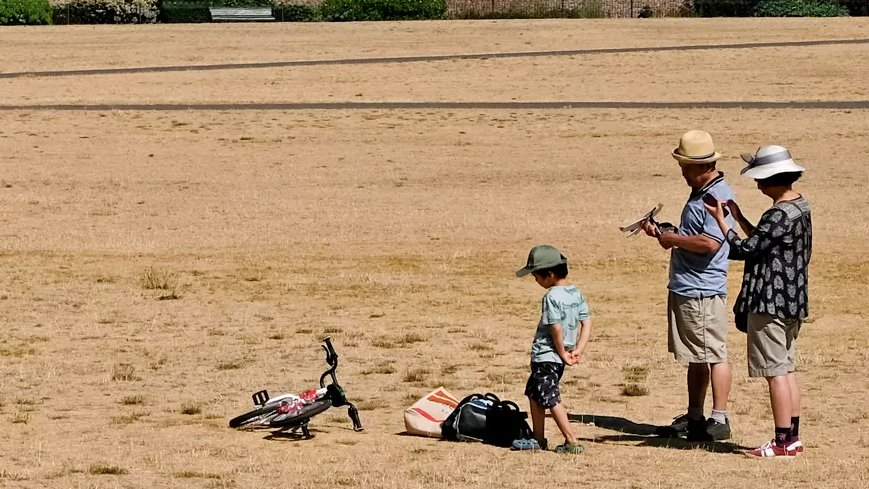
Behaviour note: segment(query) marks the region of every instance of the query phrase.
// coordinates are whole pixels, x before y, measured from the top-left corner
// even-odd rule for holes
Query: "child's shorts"
[[[545,408],[552,408],[561,402],[560,395],[559,383],[564,371],[564,364],[551,362],[531,362],[531,373],[527,382],[524,394]]]

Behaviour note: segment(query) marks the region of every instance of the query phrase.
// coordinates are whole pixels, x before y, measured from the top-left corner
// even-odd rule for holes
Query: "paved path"
[[[585,101],[491,102],[407,102],[265,103],[139,104],[57,104],[35,105],[0,105],[0,111],[39,110],[82,111],[107,111],[118,110],[141,111],[178,111],[197,110],[220,111],[263,110],[297,111],[302,110],[384,110],[407,109],[470,109],[489,110],[498,109],[513,110],[624,109],[803,109],[856,110],[869,109],[869,100],[850,101],[806,101],[780,102],[758,101],[676,102],[591,102]],[[585,55],[642,52],[817,46],[839,44],[869,44],[869,39],[842,39],[834,40],[793,41],[649,47],[639,47],[549,51],[514,52],[346,59],[172,66],[116,68],[0,73],[0,78],[49,77],[166,72],[222,70],[333,65],[384,64],[469,59],[482,59]]]
[[[326,60],[311,60],[193,65],[114,68],[83,69],[73,70],[16,72],[0,73],[0,78],[79,76],[96,75],[165,72],[226,70],[285,67],[296,67],[330,65],[345,65],[378,64],[485,59],[587,55],[623,53],[725,49],[741,49],[814,46],[852,44],[869,44],[869,39],[840,39],[829,40],[794,41],[696,45],[648,47],[636,47],[548,51],[514,52],[417,56],[400,57],[362,58]]]
[[[527,110],[614,109],[773,109],[777,110],[796,109],[859,110],[869,109],[869,101],[865,100],[852,101],[785,102],[743,101],[711,102],[508,102],[363,102],[309,103],[223,103],[181,104],[57,104],[35,105],[0,105],[0,111],[187,111],[191,110],[208,111],[261,111],[266,110],[289,111],[324,110],[373,110],[428,109]]]

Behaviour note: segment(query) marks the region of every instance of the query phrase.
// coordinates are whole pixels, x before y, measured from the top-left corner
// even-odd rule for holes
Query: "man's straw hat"
[[[672,156],[681,163],[704,164],[714,162],[721,158],[721,154],[715,151],[711,135],[705,131],[697,130],[692,130],[683,134],[680,139],[679,146],[672,152]]]

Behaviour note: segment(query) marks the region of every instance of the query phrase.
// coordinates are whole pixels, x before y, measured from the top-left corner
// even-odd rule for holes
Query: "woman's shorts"
[[[795,319],[781,319],[768,314],[760,313],[749,313],[747,333],[748,337],[747,348],[748,368],[750,377],[772,377],[785,375],[794,371],[796,366],[795,359],[796,352],[795,343],[801,327],[802,321]]]
[[[668,298],[668,322],[669,326],[668,343],[668,351],[674,354],[676,361],[683,363],[700,363],[713,364],[727,362],[727,349],[728,315],[726,307],[726,295],[693,298],[683,296],[670,292]]]
[[[561,402],[560,395],[559,383],[564,371],[564,364],[551,362],[531,362],[531,373],[527,382],[524,394],[545,408],[552,408]]]

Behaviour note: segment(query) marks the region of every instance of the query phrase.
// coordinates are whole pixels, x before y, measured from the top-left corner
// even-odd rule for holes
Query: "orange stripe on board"
[[[458,399],[457,399],[445,390],[438,390],[433,393],[433,395],[450,399],[458,403]]]
[[[440,397],[430,396],[426,399],[431,402],[445,405],[453,409],[455,409],[458,403],[458,402],[452,399],[448,398]]]
[[[443,391],[436,391],[426,398],[434,402],[439,402],[455,408],[459,401]]]
[[[440,423],[444,420],[435,419],[432,415],[425,411],[419,408],[412,408],[410,409],[427,419],[433,422],[438,423]]]

